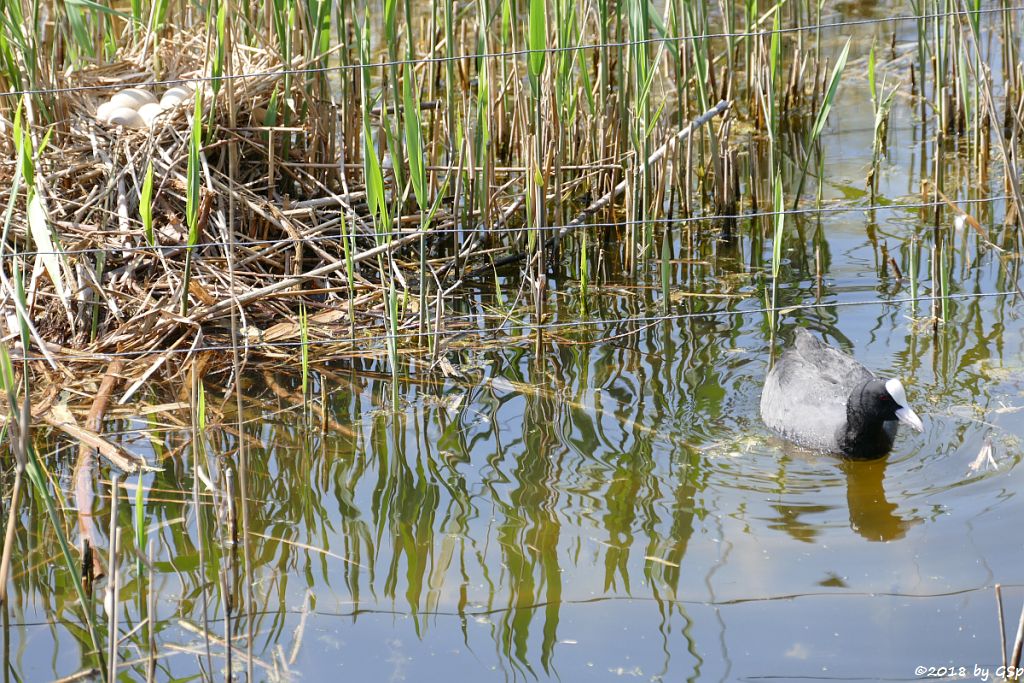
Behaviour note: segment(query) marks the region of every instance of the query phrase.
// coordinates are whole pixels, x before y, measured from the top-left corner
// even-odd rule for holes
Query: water
[[[771,246],[757,223],[742,223],[729,238],[713,223],[693,223],[676,234],[671,316],[661,321],[658,262],[649,262],[639,281],[611,279],[593,290],[582,325],[578,285],[569,278],[552,279],[551,322],[572,324],[552,329],[539,348],[523,328],[513,341],[463,339],[445,352],[460,377],[417,371],[394,392],[385,366],[367,360],[324,373],[331,424],[326,434],[295,405],[296,377],[247,378],[250,524],[255,607],[253,665],[256,680],[747,680],[907,680],[961,666],[977,678],[1000,664],[994,584],[1003,584],[1010,638],[1024,592],[1019,525],[1024,513],[1020,436],[1024,433],[1024,333],[1019,304],[1007,295],[953,299],[944,324],[929,324],[930,302],[909,303],[909,234],[917,232],[921,295],[930,293],[928,225],[916,208],[792,217],[780,281],[783,338],[795,323],[811,328],[883,376],[901,376],[925,433],[902,433],[888,458],[852,463],[790,447],[765,429],[756,410],[772,338],[762,298]],[[146,478],[145,518],[154,544],[159,680],[192,678],[209,666],[201,636],[204,580],[212,592],[208,612],[212,634],[224,634],[224,610],[215,587],[226,571],[211,549],[223,546],[210,505],[203,508],[201,559],[191,498],[193,467],[187,433],[150,426],[152,438],[128,435],[125,442],[165,468]],[[42,680],[78,671],[85,648],[72,592],[39,513],[32,528],[19,532],[12,597],[5,624],[5,679]],[[863,178],[870,160],[870,108],[864,87],[848,86],[827,138],[825,203],[863,201]],[[911,112],[898,106],[879,196],[895,204],[919,202],[922,145]],[[950,270],[956,295],[1003,292],[1016,257],[998,258],[972,234],[945,229],[954,248]],[[130,557],[121,570],[122,633],[141,623],[147,590]],[[223,422],[208,429],[205,442],[222,469],[235,460],[229,399]],[[986,204],[976,213],[997,244],[1013,238]],[[485,288],[462,312],[495,315],[495,292]],[[144,627],[128,638],[121,652],[127,661],[146,657]],[[996,463],[970,467],[988,437]],[[214,679],[222,677],[224,646],[212,643]],[[884,252],[898,260],[904,280],[884,265]],[[66,490],[69,477],[57,457],[52,464]],[[143,680],[144,665],[136,663],[124,679]],[[145,421],[129,420],[111,429],[144,428]],[[820,247],[823,277],[817,279],[815,244]],[[515,297],[514,281],[505,281],[504,296]],[[134,512],[121,507],[126,530]]]

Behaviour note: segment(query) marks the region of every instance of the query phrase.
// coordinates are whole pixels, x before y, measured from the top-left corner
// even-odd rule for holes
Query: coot
[[[797,327],[793,345],[782,354],[766,377],[760,404],[762,418],[766,424],[786,438],[805,448],[841,453],[851,458],[868,459],[881,457],[891,450],[899,421],[921,432],[924,425],[908,404],[903,386],[899,379],[880,380],[854,359],[822,342],[805,329]]]

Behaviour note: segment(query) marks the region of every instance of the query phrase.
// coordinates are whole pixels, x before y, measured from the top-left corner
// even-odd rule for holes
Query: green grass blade
[[[773,240],[772,273],[773,280],[777,278],[779,273],[782,255],[782,247],[785,219],[781,173],[777,173],[775,178],[774,187],[774,227]]]
[[[812,155],[811,149],[823,130],[835,101],[842,75],[844,71],[852,38],[848,39],[832,71],[828,88],[825,93],[822,103],[806,142],[805,151],[800,177],[794,198],[793,209],[797,208],[806,178],[809,161]]]
[[[535,86],[539,86],[539,80],[544,68],[546,54],[545,50],[547,46],[546,9],[544,0],[530,0],[529,15],[529,28],[528,47],[530,51],[528,59],[528,65],[531,82],[535,82]]]
[[[852,39],[848,39],[833,69],[830,79],[829,85],[813,126],[811,134],[812,141],[817,139],[823,129],[835,100],[838,89],[848,56],[851,42]]]
[[[201,163],[200,154],[202,146],[202,87],[195,90],[193,116],[191,124],[186,181],[186,224],[188,228],[187,246],[192,246],[198,242],[198,225],[201,181]]]
[[[186,182],[186,223],[188,230],[187,245],[180,305],[180,313],[185,316],[188,312],[189,292],[192,256],[192,247],[198,242],[200,193],[202,134],[202,88],[198,87],[195,92],[193,114],[191,125]]]
[[[403,79],[403,104],[405,112],[404,121],[406,146],[409,162],[410,179],[418,206],[422,209],[426,209],[429,201],[423,157],[423,142],[422,125],[419,112],[419,100],[417,87],[413,85],[414,73],[410,68]]]
[[[139,204],[140,215],[143,225],[146,242],[150,247],[155,246],[155,242],[153,230],[152,207],[153,173],[153,167],[152,160],[150,160],[144,180],[142,189],[140,195],[140,206]]]

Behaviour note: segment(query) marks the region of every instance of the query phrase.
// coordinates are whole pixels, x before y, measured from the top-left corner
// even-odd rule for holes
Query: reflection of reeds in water
[[[71,577],[82,576],[72,554],[70,545],[47,474],[36,454],[31,436],[30,398],[28,393],[26,368],[22,367],[23,382],[19,382],[5,343],[0,345],[0,377],[7,397],[8,411],[4,431],[16,459],[15,479],[0,570],[3,587],[0,591],[6,609],[6,589],[17,516],[22,475],[26,474],[38,498],[43,504],[52,532],[52,537],[57,540],[64,571]],[[78,600],[92,654],[92,659],[103,674],[107,675],[100,635],[97,627],[91,594],[86,592],[86,580],[78,581],[71,578]],[[115,640],[110,640],[110,652],[116,652]],[[116,672],[116,664],[111,660],[111,672]]]

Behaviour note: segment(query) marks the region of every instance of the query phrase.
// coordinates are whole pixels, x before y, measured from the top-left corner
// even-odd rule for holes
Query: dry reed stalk
[[[609,206],[626,192],[629,186],[629,178],[618,183],[614,188],[582,210],[574,219],[564,226],[544,244],[549,248],[555,246],[560,239],[573,230],[582,227],[591,216]],[[650,155],[646,161],[647,165],[655,164],[663,158],[672,146],[690,137],[692,133],[729,108],[730,102],[722,100],[677,132]],[[478,275],[488,271],[492,268],[517,262],[526,258],[529,254],[519,253],[498,260],[493,264],[474,271],[469,275]]]

